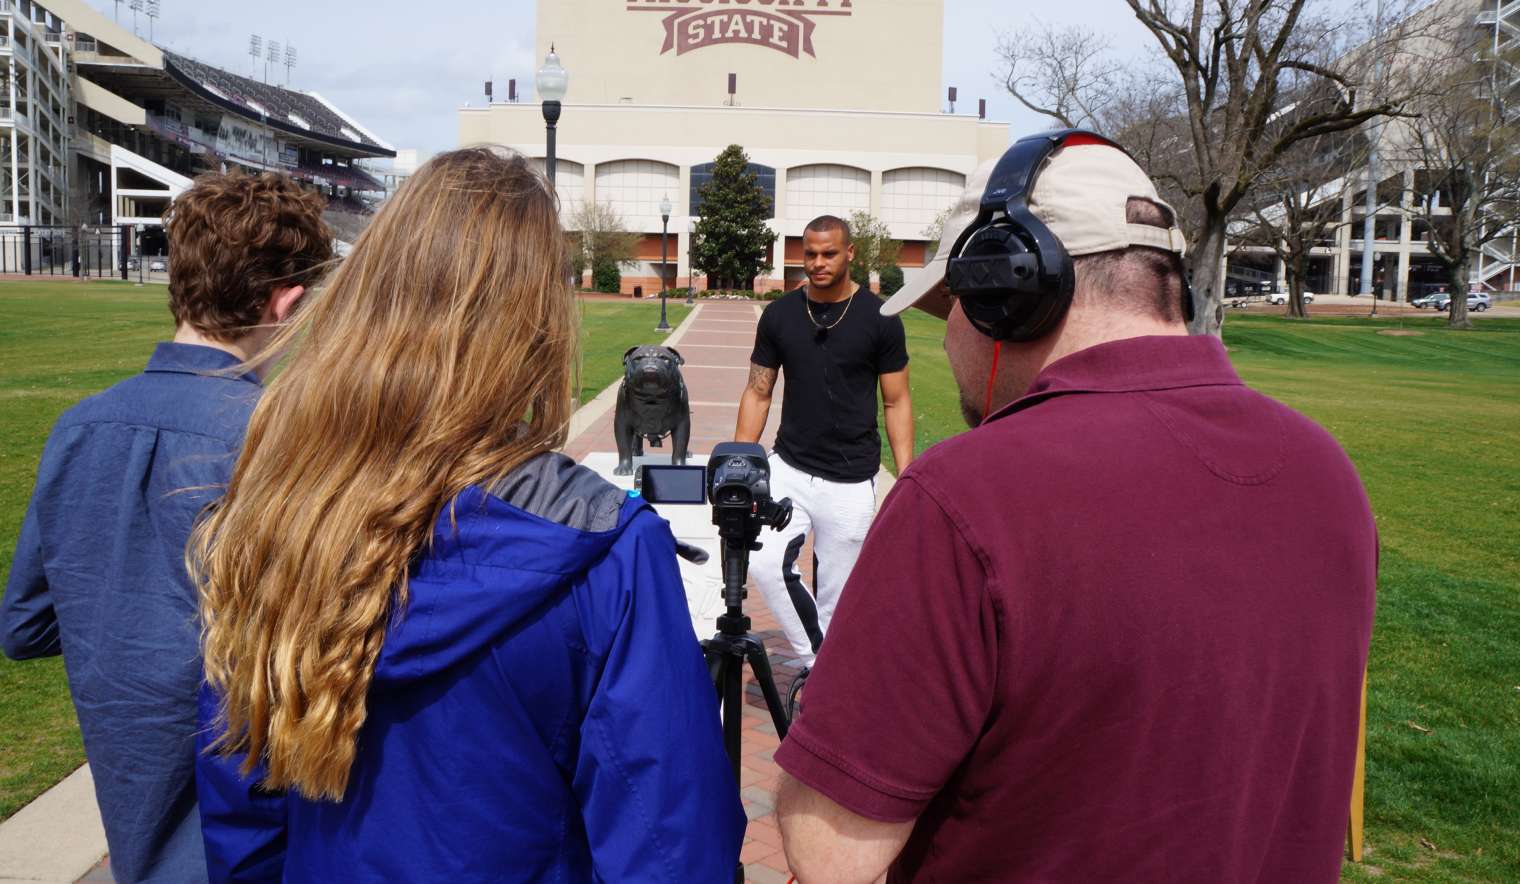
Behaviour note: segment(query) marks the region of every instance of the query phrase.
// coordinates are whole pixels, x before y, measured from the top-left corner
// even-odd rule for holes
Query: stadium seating
[[[187,80],[238,106],[240,111],[255,119],[264,118],[271,124],[283,128],[309,131],[321,135],[371,147],[384,147],[313,96],[230,73],[168,50],[163,50],[166,70],[177,79]]]

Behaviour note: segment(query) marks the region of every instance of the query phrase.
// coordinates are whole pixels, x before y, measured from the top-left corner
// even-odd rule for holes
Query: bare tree
[[[568,235],[571,240],[571,266],[577,277],[588,267],[610,266],[627,267],[635,265],[639,235],[628,231],[620,214],[609,204],[599,204],[587,201],[577,206],[571,214]]]
[[[1157,63],[1118,67],[1108,56],[1104,37],[1083,28],[1054,29],[1041,25],[1005,36],[1000,44],[1007,89],[1024,105],[1065,125],[1094,125],[1124,144],[1157,182],[1190,237],[1188,264],[1199,309],[1191,331],[1218,335],[1222,321],[1223,273],[1228,227],[1263,176],[1298,142],[1352,129],[1396,111],[1400,103],[1372,81],[1373,64],[1330,64],[1365,40],[1367,29],[1354,26],[1363,16],[1328,0],[1125,0],[1161,50]]]
[[[1394,145],[1390,152],[1415,168],[1411,213],[1425,230],[1425,239],[1432,257],[1444,269],[1451,298],[1448,324],[1453,328],[1471,328],[1465,297],[1486,247],[1520,231],[1520,103],[1515,86],[1520,79],[1520,53],[1510,47],[1496,51],[1463,23],[1453,22],[1443,50],[1405,68],[1426,87],[1418,104],[1419,118],[1389,134]]]
[[[1189,260],[1198,309],[1192,332],[1218,334],[1222,323],[1223,260],[1229,220],[1259,181],[1293,145],[1305,140],[1351,129],[1396,111],[1399,105],[1365,79],[1368,65],[1328,67],[1321,62],[1327,46],[1350,48],[1357,32],[1345,17],[1337,21],[1310,9],[1310,0],[1127,0],[1135,15],[1155,39],[1182,86],[1180,114],[1186,126],[1186,137],[1176,144],[1175,163],[1167,170],[1186,199],[1197,204],[1199,219]],[[1307,78],[1330,87],[1295,90],[1296,105],[1290,123],[1277,125],[1285,106],[1284,89],[1288,82]],[[1379,98],[1359,101],[1359,89]]]
[[[939,213],[935,217],[921,233],[926,241],[926,254],[930,257],[934,256],[939,248],[945,225],[954,209],[954,205],[944,209]]]
[[[1064,127],[1101,127],[1108,107],[1119,94],[1122,68],[1109,57],[1110,45],[1107,37],[1096,31],[1082,27],[1056,28],[1037,20],[1032,26],[1000,35],[998,49],[1004,68],[1003,81],[1010,94],[1028,109],[1053,119]]]
[[[1269,247],[1282,262],[1289,295],[1285,315],[1290,318],[1307,318],[1304,299],[1313,251],[1344,224],[1343,201],[1361,182],[1356,174],[1367,163],[1368,143],[1363,132],[1352,130],[1304,139],[1289,147],[1259,179],[1249,217],[1251,233]],[[1292,113],[1284,114],[1283,125],[1291,124]]]

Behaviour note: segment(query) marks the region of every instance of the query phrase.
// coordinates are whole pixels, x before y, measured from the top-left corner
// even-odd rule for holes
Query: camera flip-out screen
[[[707,468],[703,466],[659,466],[643,465],[641,469],[639,486],[643,497],[651,502],[660,503],[700,505],[706,503]]]

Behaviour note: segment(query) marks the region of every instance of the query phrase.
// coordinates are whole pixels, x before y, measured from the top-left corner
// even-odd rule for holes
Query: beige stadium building
[[[553,44],[571,80],[557,134],[556,179],[568,226],[580,202],[612,205],[629,230],[641,233],[638,267],[624,270],[623,292],[657,292],[661,275],[661,200],[672,203],[665,277],[677,287],[705,288],[702,276],[692,277],[688,261],[691,228],[700,209],[694,197],[716,155],[729,144],[740,144],[773,200],[771,273],[754,284],[762,292],[801,282],[801,233],[816,215],[869,211],[904,244],[899,263],[908,270],[926,262],[927,229],[960,192],[976,165],[1000,155],[1009,143],[1009,125],[983,120],[974,94],[952,113],[941,85],[944,0],[540,0],[535,44],[541,57]],[[460,110],[460,144],[501,144],[537,159],[546,156],[546,125],[537,101],[518,101],[508,100]]]

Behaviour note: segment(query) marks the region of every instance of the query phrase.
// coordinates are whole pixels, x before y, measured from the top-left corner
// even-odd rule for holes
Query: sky
[[[534,0],[428,0],[369,0],[363,3],[302,0],[263,0],[257,4],[230,0],[162,0],[162,16],[152,25],[155,43],[237,73],[263,75],[264,61],[254,67],[247,52],[250,34],[296,46],[299,60],[290,75],[291,88],[317,92],[397,148],[418,148],[424,156],[457,146],[457,109],[466,103],[481,104],[483,81],[493,78],[504,95],[507,79],[516,77],[521,88],[531,82],[541,57],[534,47]],[[989,117],[1012,123],[1016,134],[1049,127],[1010,98],[998,78],[997,36],[1032,21],[1024,11],[1038,5],[1040,20],[1056,25],[1083,24],[1106,33],[1115,51],[1125,57],[1142,58],[1154,44],[1122,0],[1066,0],[1056,5],[1025,0],[946,0],[944,61],[941,86],[958,86],[961,112],[975,108],[978,97],[989,99]],[[131,28],[133,20],[129,4],[88,0],[94,7]],[[270,67],[270,80],[285,83],[285,69]],[[148,36],[148,19],[138,14],[139,33]],[[882,46],[883,60],[899,49]]]

